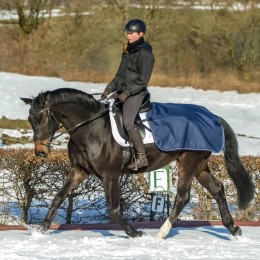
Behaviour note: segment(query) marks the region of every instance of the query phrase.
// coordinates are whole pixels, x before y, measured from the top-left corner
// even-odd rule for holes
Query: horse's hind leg
[[[43,230],[45,230],[49,229],[53,219],[55,216],[59,207],[63,202],[69,193],[76,189],[81,182],[88,177],[85,171],[80,170],[76,170],[73,166],[70,170],[69,174],[62,188],[58,191],[53,200],[50,208],[46,216],[42,222],[41,225]]]
[[[233,236],[238,236],[242,234],[240,227],[234,226],[234,221],[229,211],[227,203],[225,196],[224,187],[222,183],[220,181],[216,180],[209,170],[207,165],[205,165],[202,171],[195,176],[199,183],[210,192],[213,197],[217,202],[220,212],[223,225],[226,227]]]
[[[197,170],[205,161],[202,154],[198,154],[191,152],[187,152],[179,158],[179,169],[177,189],[177,193],[175,198],[173,211],[171,213],[160,229],[158,235],[157,233],[157,238],[161,239],[166,237],[170,231],[172,226],[183,209],[190,201],[190,192],[192,180]]]
[[[110,213],[111,219],[122,226],[126,234],[131,237],[135,237],[142,236],[143,232],[137,230],[123,219],[120,213],[120,196],[121,192],[120,191],[119,178],[114,177],[110,178],[111,177],[103,179],[103,185],[105,192],[107,203],[108,208]]]
[[[190,184],[186,184],[179,182],[178,183],[177,194],[175,198],[173,211],[172,211],[170,215],[161,227],[156,237],[160,239],[164,238],[167,236],[171,229],[173,224],[176,220],[179,215],[185,206],[189,203],[190,199],[190,190],[191,186]]]

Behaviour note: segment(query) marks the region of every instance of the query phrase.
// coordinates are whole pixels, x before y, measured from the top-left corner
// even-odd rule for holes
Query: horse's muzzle
[[[35,155],[43,158],[47,157],[50,151],[50,144],[48,139],[46,140],[39,140],[35,141]]]
[[[42,152],[35,154],[39,157],[40,157],[44,158],[47,157],[47,154],[43,152]]]

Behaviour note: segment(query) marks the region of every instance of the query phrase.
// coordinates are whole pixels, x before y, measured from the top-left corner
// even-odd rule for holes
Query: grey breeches
[[[123,104],[122,111],[123,109],[123,122],[125,127],[128,132],[133,130],[134,128],[134,122],[137,115],[140,109],[144,97],[147,92],[142,92],[138,94],[133,96],[129,96]],[[119,94],[115,93],[110,97],[114,98],[118,98]]]

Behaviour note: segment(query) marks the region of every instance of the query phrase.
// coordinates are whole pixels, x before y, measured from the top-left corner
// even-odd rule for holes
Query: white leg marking
[[[156,238],[161,239],[165,238],[168,234],[170,231],[172,227],[172,225],[169,220],[169,218],[167,218],[167,219],[161,227],[156,237]]]

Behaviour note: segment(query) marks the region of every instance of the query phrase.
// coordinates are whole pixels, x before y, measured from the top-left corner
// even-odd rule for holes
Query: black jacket
[[[150,79],[153,68],[154,62],[154,57],[152,52],[152,48],[149,43],[142,39],[138,43],[133,46],[128,45],[128,52],[122,52],[121,62],[117,72],[114,79],[110,82],[106,88],[106,90],[110,93],[115,91],[119,94],[124,91],[128,96],[137,94],[143,91],[147,90],[147,86]]]

